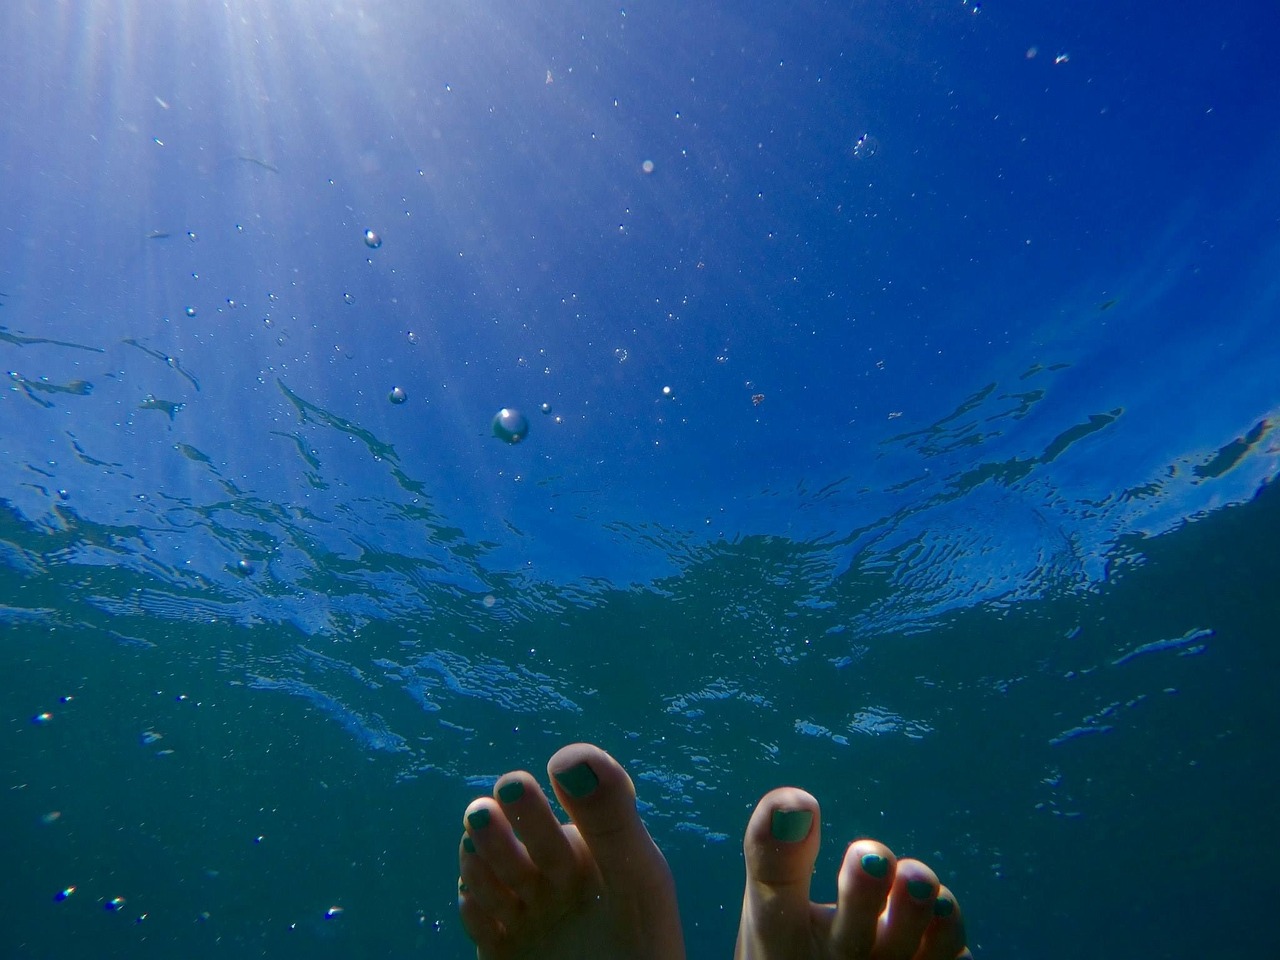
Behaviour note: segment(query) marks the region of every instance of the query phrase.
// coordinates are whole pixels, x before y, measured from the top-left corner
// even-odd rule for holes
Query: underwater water
[[[845,840],[869,834],[930,863],[961,900],[975,957],[1267,955],[1271,870],[1280,842],[1274,807],[1280,508],[1280,192],[1280,105],[1268,5],[868,3],[789,5],[207,2],[11,2],[0,18],[0,304],[0,737],[0,958],[473,956],[455,914],[462,807],[506,770],[542,766],[567,741],[596,741],[624,762],[677,882],[690,958],[731,956],[742,889],[741,829],[760,794],[785,782],[809,788],[824,806],[815,896],[830,899]]]

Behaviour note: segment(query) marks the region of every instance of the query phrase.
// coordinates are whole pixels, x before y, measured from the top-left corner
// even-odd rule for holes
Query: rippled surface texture
[[[678,880],[691,957],[730,956],[741,894],[740,832],[758,795],[782,782],[806,786],[822,800],[827,844],[814,889],[830,898],[843,841],[866,833],[932,863],[964,904],[977,957],[1267,955],[1272,859],[1280,853],[1270,735],[1276,726],[1280,417],[1280,139],[1268,4],[805,3],[790,5],[226,2],[12,2],[0,14],[0,349],[6,377],[0,397],[0,831],[0,957],[466,957],[454,904],[461,807],[506,769],[541,766],[563,742],[590,738],[624,760]]]

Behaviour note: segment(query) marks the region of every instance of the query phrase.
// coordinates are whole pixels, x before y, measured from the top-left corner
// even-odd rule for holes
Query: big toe
[[[652,840],[639,815],[634,784],[620,764],[605,751],[591,744],[577,743],[562,748],[551,757],[547,766],[556,795],[567,812],[600,873],[600,878],[606,889],[615,893],[624,893],[661,886],[671,888],[670,873],[665,860]]]
[[[811,932],[810,882],[820,843],[819,806],[813,795],[797,788],[785,787],[768,792],[757,805],[745,830],[744,849],[747,876],[737,957],[741,960],[807,955]]]

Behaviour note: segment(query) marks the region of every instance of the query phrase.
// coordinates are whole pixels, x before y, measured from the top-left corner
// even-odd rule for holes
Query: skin
[[[459,853],[459,906],[462,923],[477,946],[477,960],[682,960],[686,957],[671,871],[638,815],[634,783],[615,759],[591,744],[572,744],[554,754],[547,766],[553,790],[572,821],[561,825],[531,773],[515,770],[497,780],[492,796],[476,798],[466,809]],[[735,959],[749,960],[967,960],[961,911],[954,897],[923,862],[896,858],[885,845],[866,839],[851,843],[839,874],[837,904],[815,904],[809,900],[809,882],[820,844],[820,812],[813,796],[794,788],[779,788],[763,797],[748,823],[744,843],[747,878]],[[794,826],[779,840],[772,829],[779,811]]]
[[[820,846],[820,810],[816,799],[801,789],[786,787],[766,793],[751,816],[743,842],[747,876],[735,960],[967,960],[973,955],[966,949],[962,914],[957,900],[926,864],[914,859],[898,859],[887,846],[871,839],[858,840],[848,846],[837,880],[837,902],[829,905],[810,901],[810,882]],[[774,814],[780,812],[813,814],[808,831],[801,839],[778,840],[773,833]],[[862,865],[866,857],[883,860],[883,876],[876,876]]]

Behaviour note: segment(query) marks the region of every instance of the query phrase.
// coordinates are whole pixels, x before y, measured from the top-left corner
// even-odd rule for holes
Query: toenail
[[[580,798],[589,794],[599,785],[599,778],[585,761],[561,772],[553,774],[554,778],[573,797]]]
[[[884,878],[887,874],[889,869],[889,863],[888,859],[880,855],[873,853],[869,853],[862,856],[860,860],[861,865],[864,871],[873,877],[880,879]]]
[[[476,848],[474,842],[470,836],[467,835],[462,838],[462,845],[465,851],[470,854],[476,854]]]
[[[914,898],[920,900],[926,900],[932,897],[934,893],[934,885],[927,880],[919,879],[907,881],[906,887],[909,894]]]
[[[524,784],[517,780],[508,782],[499,788],[497,792],[501,802],[509,804],[518,800],[524,795]]]
[[[774,810],[771,819],[771,832],[774,838],[783,842],[797,842],[803,840],[809,834],[813,819],[813,812],[809,810]]]
[[[491,811],[486,808],[481,808],[474,811],[467,816],[467,820],[468,824],[472,830],[479,830],[489,825],[491,818]]]
[[[934,905],[934,915],[938,917],[943,918],[950,916],[953,912],[955,908],[955,902],[946,896],[937,898]]]

